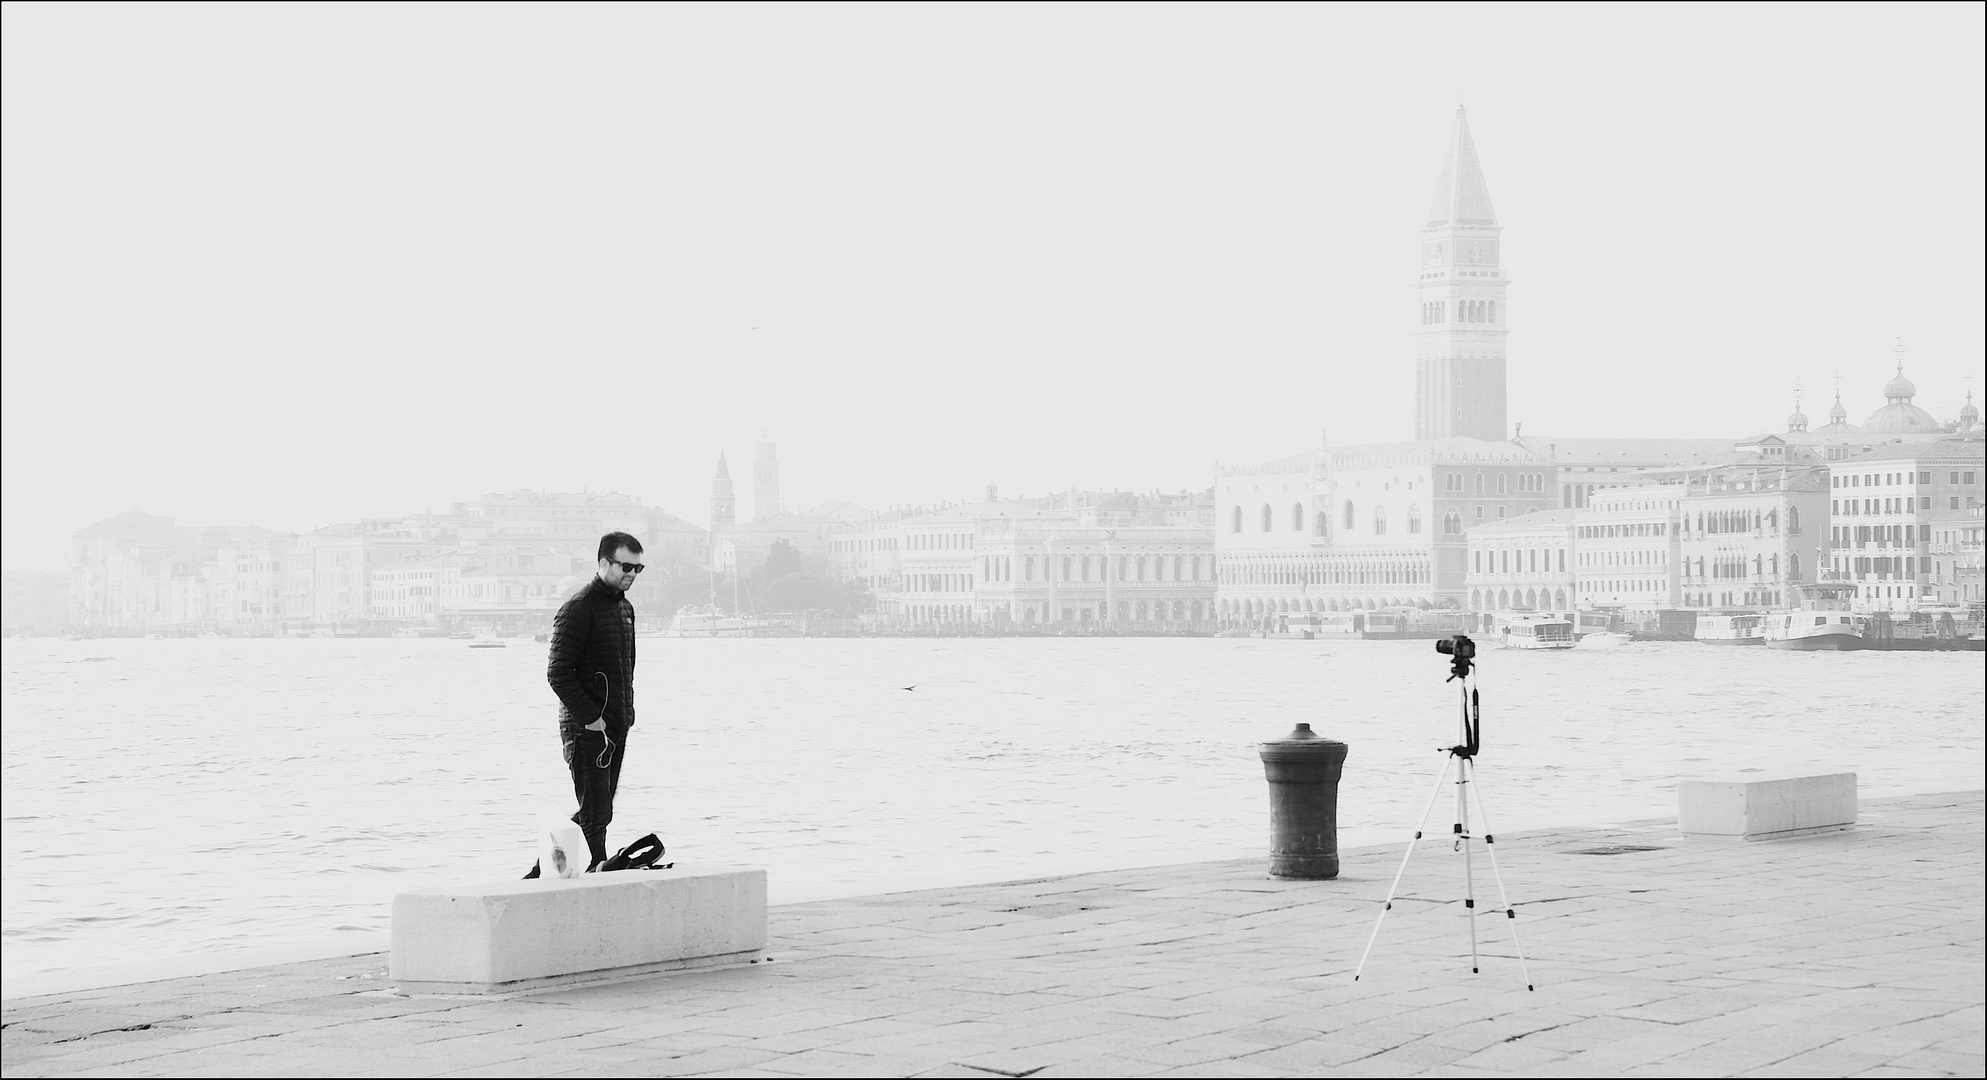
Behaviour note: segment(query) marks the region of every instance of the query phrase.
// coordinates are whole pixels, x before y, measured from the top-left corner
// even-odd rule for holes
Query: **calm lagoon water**
[[[1341,797],[1342,846],[1406,839],[1455,732],[1455,689],[1431,643],[1139,639],[642,641],[634,734],[611,844],[658,830],[679,865],[765,865],[775,903],[1091,870],[1259,855],[1267,851],[1267,798],[1254,744],[1304,722],[1351,745]],[[501,651],[439,640],[8,640],[4,645],[4,975],[6,996],[262,962],[383,949],[392,893],[423,884],[520,875],[532,862],[536,821],[571,808],[540,645],[515,638]],[[1478,771],[1492,825],[1505,830],[1673,815],[1676,779],[1745,771],[1857,770],[1865,796],[1982,787],[1983,657],[1974,653],[1813,654],[1655,643],[1556,653],[1485,651],[1481,673],[1486,748]]]

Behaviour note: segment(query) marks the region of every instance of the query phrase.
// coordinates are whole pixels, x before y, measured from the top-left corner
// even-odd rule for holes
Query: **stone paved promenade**
[[[1983,796],[1973,792],[1865,803],[1857,831],[1753,845],[1682,841],[1670,821],[1506,835],[1498,844],[1537,992],[1525,992],[1504,919],[1483,918],[1484,970],[1469,974],[1460,859],[1441,838],[1420,848],[1364,981],[1350,979],[1401,846],[1348,853],[1341,879],[1316,884],[1269,881],[1259,858],[795,905],[772,909],[770,963],[499,999],[401,999],[386,991],[384,956],[362,956],[5,1002],[4,1075],[795,1075],[998,1076],[1159,1075],[1970,1075],[1983,1073]],[[1481,904],[1496,907],[1494,886],[1478,862]],[[1634,844],[1658,849],[1595,856],[1581,850]]]

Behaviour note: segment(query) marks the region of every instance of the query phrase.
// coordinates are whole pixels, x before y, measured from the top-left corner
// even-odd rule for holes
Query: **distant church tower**
[[[714,531],[734,526],[736,519],[736,506],[733,484],[722,450],[713,482],[710,503],[710,529]]]
[[[1507,333],[1506,279],[1500,270],[1499,227],[1462,107],[1458,107],[1446,160],[1427,217],[1421,244],[1420,271],[1414,284],[1418,313],[1415,334],[1417,357],[1417,440],[1462,436],[1503,442],[1507,437],[1505,337]]]
[[[755,517],[763,519],[778,515],[782,510],[779,488],[779,470],[775,445],[768,433],[763,433],[756,447],[755,474]]]

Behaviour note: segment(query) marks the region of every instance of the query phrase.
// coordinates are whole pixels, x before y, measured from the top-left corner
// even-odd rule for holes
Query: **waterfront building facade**
[[[1467,602],[1467,529],[1548,509],[1553,501],[1551,465],[1520,444],[1456,437],[1429,441],[1328,448],[1261,465],[1218,469],[1215,497],[1220,619],[1226,627],[1254,627],[1267,615],[1296,611],[1372,610],[1391,607],[1462,608]]]
[[[463,559],[457,555],[411,560],[379,568],[371,575],[371,610],[378,619],[395,624],[439,626],[445,611],[459,607],[462,599]]]
[[[1584,514],[1570,510],[1544,510],[1477,526],[1467,530],[1468,570],[1465,583],[1469,593],[1468,608],[1472,611],[1570,611],[1580,602],[1575,576],[1578,568],[1574,531]]]
[[[116,634],[221,632],[236,635],[385,633],[416,620],[523,629],[544,628],[559,596],[590,578],[599,535],[625,529],[645,539],[645,547],[681,564],[701,566],[709,559],[705,531],[626,495],[521,491],[453,503],[447,511],[329,526],[300,535],[253,527],[189,526],[134,510],[72,533],[69,627],[81,632]],[[630,598],[641,608],[658,585],[641,580]]]
[[[1935,533],[1954,530],[1953,515],[1982,505],[1987,463],[1983,461],[1983,441],[1976,435],[1955,435],[1935,439],[1893,443],[1829,465],[1828,492],[1832,514],[1829,556],[1836,579],[1853,584],[1852,607],[1860,611],[1909,611],[1940,598],[1933,547]]]
[[[286,612],[284,600],[288,580],[283,561],[294,544],[294,536],[257,528],[236,530],[214,553],[209,612],[217,630],[251,634],[274,634]]]
[[[1661,483],[1648,476],[1642,482],[1627,486],[1599,488],[1592,492],[1585,506],[1576,511],[1573,533],[1574,606],[1658,610],[1679,607],[1680,527],[1681,503],[1686,487],[1679,483]]]
[[[1682,596],[1682,606],[1701,609],[1790,607],[1798,603],[1798,587],[1822,581],[1829,530],[1828,492],[1821,468],[1759,466],[1698,469],[1685,474],[1679,505],[1676,589]]]
[[[1927,550],[1933,567],[1925,594],[1932,603],[1947,606],[1968,606],[1978,609],[1987,598],[1983,593],[1983,530],[1983,507],[1977,502],[1970,507],[1949,511],[1935,510],[1928,524],[1932,532],[1932,540]]]
[[[64,633],[74,625],[71,604],[69,575],[61,573],[30,571],[5,571],[4,576],[4,609],[0,609],[0,631],[9,636],[48,636]]]
[[[366,530],[359,525],[332,526],[298,536],[285,557],[291,578],[285,624],[306,627],[357,628],[372,616],[371,579],[375,549]]]
[[[941,632],[998,632],[1034,629],[1102,632],[1175,631],[1211,628],[1215,591],[1211,493],[1177,494],[1069,491],[1033,499],[1002,499],[990,484],[985,501],[926,510],[895,510],[843,526],[830,539],[830,555],[840,573],[867,584],[875,600],[874,623],[881,628]]]
[[[1203,526],[1153,523],[1097,527],[1050,516],[989,522],[980,534],[976,567],[981,583],[974,596],[977,617],[998,627],[1052,625],[1122,632],[1212,629],[1216,585],[1211,531]]]

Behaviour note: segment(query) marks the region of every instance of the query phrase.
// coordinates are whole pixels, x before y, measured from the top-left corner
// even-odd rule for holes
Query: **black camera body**
[[[1438,653],[1452,656],[1451,679],[1469,676],[1477,645],[1468,635],[1458,634],[1449,637],[1436,640],[1435,646]]]

